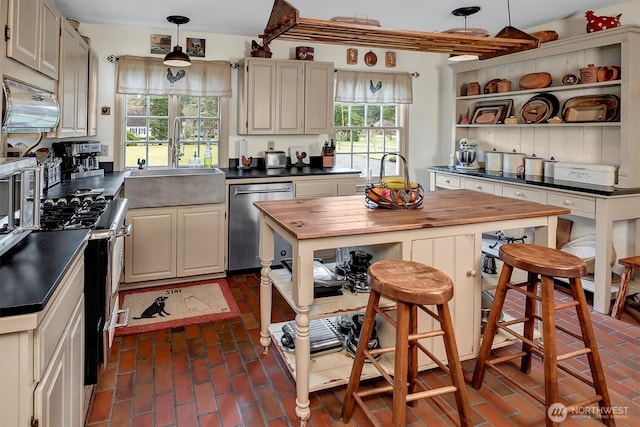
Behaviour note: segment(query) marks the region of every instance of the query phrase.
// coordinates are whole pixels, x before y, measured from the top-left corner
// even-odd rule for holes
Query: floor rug
[[[223,278],[213,280],[194,282],[176,285],[170,285],[119,292],[120,309],[129,309],[127,326],[116,328],[115,336],[135,334],[140,333],[240,317],[240,311],[232,295],[227,283]]]

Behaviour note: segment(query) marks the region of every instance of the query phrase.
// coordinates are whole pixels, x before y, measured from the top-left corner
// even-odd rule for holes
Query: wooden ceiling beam
[[[312,41],[322,43],[360,46],[457,55],[464,54],[476,54],[482,59],[539,47],[540,41],[532,36],[516,34],[519,38],[508,37],[515,32],[509,32],[506,36],[492,37],[471,36],[458,34],[401,30],[364,25],[299,17],[299,11],[284,0],[275,0],[264,34],[260,35],[265,45],[276,39]]]

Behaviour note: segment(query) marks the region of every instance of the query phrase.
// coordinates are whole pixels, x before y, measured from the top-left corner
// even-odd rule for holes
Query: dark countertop
[[[228,168],[220,168],[225,174],[227,179],[246,179],[248,178],[259,179],[279,177],[298,177],[323,175],[346,174],[360,174],[360,170],[338,167],[329,168],[313,167],[292,167],[284,169],[266,169],[252,168],[248,169]]]
[[[497,172],[488,172],[483,169],[473,170],[459,170],[454,167],[448,166],[432,166],[427,169],[430,171],[454,173],[463,176],[486,178],[498,181],[520,184],[524,184],[554,189],[566,190],[605,196],[620,196],[640,193],[640,188],[621,188],[609,186],[602,186],[568,181],[556,180],[546,177],[525,175],[523,178],[513,174],[505,174]]]
[[[113,198],[122,186],[124,181],[124,177],[130,173],[129,169],[124,171],[107,173],[103,176],[98,176],[66,180],[50,188],[44,193],[43,198],[55,198],[67,195],[78,189],[87,189],[104,188],[104,194],[106,198]]]
[[[43,309],[51,297],[76,255],[83,251],[90,230],[84,229],[73,230],[42,232],[32,232],[0,258],[0,317],[10,316],[37,312]]]

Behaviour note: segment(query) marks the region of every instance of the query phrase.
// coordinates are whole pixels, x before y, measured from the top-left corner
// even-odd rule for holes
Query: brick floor
[[[299,426],[295,413],[295,384],[274,348],[266,355],[261,355],[259,343],[259,277],[255,274],[234,275],[227,279],[232,292],[242,312],[241,318],[231,320],[116,338],[106,367],[101,373],[86,424],[90,427],[161,426],[197,427],[202,426]],[[593,312],[592,317],[613,405],[625,413],[617,418],[617,426],[635,426],[640,418],[640,325],[633,317],[625,315],[621,321]],[[544,411],[539,403],[488,370],[481,390],[467,387],[474,426],[544,426]],[[339,419],[345,386],[310,394],[311,417],[308,426],[343,426]],[[447,417],[428,399],[407,410],[407,426],[446,426],[451,424]],[[522,375],[514,365],[505,367],[533,389],[540,390],[542,373],[539,361],[534,361],[531,376]],[[572,378],[561,378],[560,390],[573,401],[580,400],[581,393],[590,389]],[[294,314],[283,300],[274,291],[273,321],[292,320]],[[377,397],[372,400],[375,416],[383,423],[388,423],[391,398]],[[420,374],[429,383],[438,383],[448,380],[441,370],[432,370]],[[563,426],[591,426],[600,424],[587,417],[566,420]],[[369,426],[368,421],[357,408],[348,426]],[[558,322],[574,324],[575,320],[567,309],[558,315]],[[469,379],[473,371],[475,360],[463,361],[464,376]],[[559,347],[560,352],[571,348],[575,340],[567,338]],[[571,364],[583,371],[588,368],[584,360],[575,359]],[[520,302],[510,298],[506,311],[513,310]],[[512,353],[516,345],[496,351],[500,354]],[[364,382],[362,387],[374,387],[380,380]],[[455,409],[455,402],[447,396],[445,404]],[[557,292],[557,298],[568,298],[563,293]]]

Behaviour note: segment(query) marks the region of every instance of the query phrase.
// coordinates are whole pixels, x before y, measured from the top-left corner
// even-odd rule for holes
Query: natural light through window
[[[144,160],[147,167],[169,166],[170,147],[169,140],[174,134],[173,127],[174,119],[178,118],[180,133],[180,142],[183,155],[178,165],[188,167],[194,156],[202,163],[207,143],[211,148],[214,166],[219,166],[220,116],[220,99],[215,97],[165,96],[141,95],[127,95],[125,114],[125,167],[137,167],[139,161]]]
[[[335,103],[334,112],[336,143],[336,166],[351,168],[362,171],[361,176],[370,181],[378,180],[380,175],[380,160],[385,153],[401,153],[401,141],[402,129],[400,123],[400,109],[399,105],[351,104]],[[397,175],[395,157],[389,155],[389,161],[385,166],[385,174]]]

